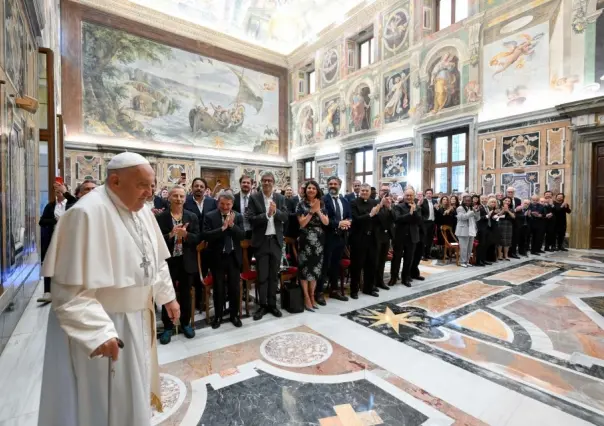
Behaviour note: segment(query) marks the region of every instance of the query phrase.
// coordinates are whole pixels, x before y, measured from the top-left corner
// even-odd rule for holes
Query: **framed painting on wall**
[[[378,152],[378,159],[380,182],[381,183],[390,185],[390,191],[393,196],[398,196],[403,194],[404,190],[408,183],[409,161],[409,151],[399,149],[382,152]]]

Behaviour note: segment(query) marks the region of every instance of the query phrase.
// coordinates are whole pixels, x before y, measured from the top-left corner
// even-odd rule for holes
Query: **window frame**
[[[440,25],[440,16],[441,0],[435,0],[435,31],[437,32],[441,30],[449,27],[460,21],[462,21],[470,16],[469,13],[469,7],[470,5],[468,0],[451,0],[451,23],[447,27],[441,28]],[[468,16],[461,19],[457,20],[455,15],[456,11],[456,1],[466,1],[468,10]]]
[[[314,67],[313,69],[307,71],[306,74],[305,85],[306,83],[306,94],[311,95],[315,93],[316,91],[316,75]],[[311,81],[314,81],[314,84],[311,85]],[[313,90],[310,89],[313,88]]]
[[[372,31],[371,35],[370,35],[358,41],[357,42],[357,70],[371,66],[374,62],[374,55],[375,43],[376,43],[374,35]],[[362,46],[367,43],[368,49],[368,62],[366,66],[362,66]]]
[[[312,159],[307,159],[303,160],[303,165],[304,171],[303,175],[304,179],[304,183],[310,180],[314,180],[316,179],[315,172],[316,174],[315,168],[316,170],[316,161],[313,157]],[[307,164],[310,164],[310,175],[309,177],[306,173],[307,168]]]
[[[436,182],[436,173],[438,169],[446,167],[447,169],[447,188],[445,192],[447,194],[451,194],[453,190],[452,185],[452,169],[456,166],[465,166],[465,181],[464,186],[461,190],[457,187],[457,192],[463,192],[469,185],[469,128],[458,128],[444,132],[436,133],[432,135],[432,153],[431,164],[432,168],[431,179],[431,186],[435,192],[439,192],[439,188],[435,188]],[[463,161],[453,161],[453,136],[460,134],[465,134],[465,156]],[[443,137],[447,137],[447,161],[442,163],[436,163],[436,140]]]
[[[372,163],[371,167],[371,171],[367,171],[367,152],[371,151],[373,156],[373,148],[367,147],[358,149],[353,152],[353,181],[358,180],[364,183],[366,182],[365,177],[370,175],[373,179],[374,172],[374,168],[375,164]],[[363,165],[362,172],[356,172],[357,168],[356,165],[356,155],[361,152],[363,153]],[[371,186],[375,186],[373,183]]]

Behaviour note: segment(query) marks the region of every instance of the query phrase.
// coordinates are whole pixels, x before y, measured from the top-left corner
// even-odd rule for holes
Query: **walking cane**
[[[108,409],[107,426],[111,426],[112,399],[112,381],[114,373],[113,366],[113,360],[110,356],[108,359]],[[124,343],[121,339],[117,338],[118,346],[119,350],[124,348]]]

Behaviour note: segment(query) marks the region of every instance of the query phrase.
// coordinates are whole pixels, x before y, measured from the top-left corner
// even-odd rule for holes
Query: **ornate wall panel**
[[[338,176],[338,159],[334,159],[336,160],[331,160],[317,163],[318,171],[318,183],[322,188],[326,188],[327,184],[327,179],[332,176]]]
[[[274,186],[276,190],[283,190],[287,186],[291,185],[291,169],[287,168],[271,167],[251,165],[242,165],[242,174],[252,177],[256,184],[260,184],[260,179],[263,173],[267,171],[272,172],[275,177],[275,184]]]
[[[478,157],[478,169],[490,171],[480,175],[477,187],[482,188],[483,193],[502,192],[509,186],[515,187],[519,197],[534,194],[542,194],[546,189],[555,192],[561,192],[570,185],[571,150],[569,144],[565,142],[570,138],[569,122],[564,120],[532,125],[521,123],[517,127],[509,126],[504,130],[479,133],[477,142],[482,152]]]
[[[377,184],[388,183],[390,186],[390,190],[393,195],[402,195],[404,189],[407,185],[409,180],[409,173],[411,166],[412,148],[408,146],[404,148],[397,148],[378,151],[377,156],[377,161],[379,181],[375,182]]]

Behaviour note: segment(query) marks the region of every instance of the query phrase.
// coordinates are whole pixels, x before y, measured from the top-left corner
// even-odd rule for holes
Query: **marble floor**
[[[484,268],[458,268],[438,262],[424,263],[421,268],[426,280],[409,288],[398,285],[376,298],[366,296],[347,302],[332,301],[314,313],[286,314],[281,318],[266,317],[257,323],[247,317],[239,330],[226,323],[218,330],[203,327],[191,341],[177,335],[170,344],[159,348],[164,412],[153,414],[152,425],[217,426],[240,425],[276,426],[295,425],[345,426],[378,425],[604,425],[604,252],[575,250],[541,257],[503,262]],[[40,308],[31,302],[0,359],[0,426],[36,426],[48,308]]]

